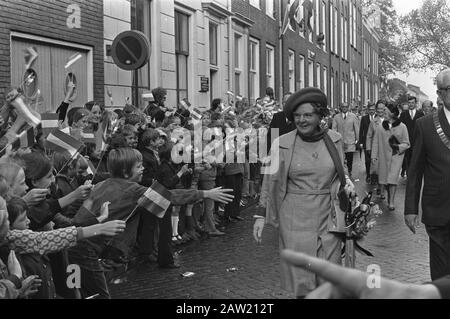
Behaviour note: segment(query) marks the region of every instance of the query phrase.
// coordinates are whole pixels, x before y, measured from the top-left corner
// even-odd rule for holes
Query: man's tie
[[[344,121],[346,118],[346,114],[344,112]]]
[[[414,112],[412,111],[410,111],[410,115],[411,119],[414,119]]]

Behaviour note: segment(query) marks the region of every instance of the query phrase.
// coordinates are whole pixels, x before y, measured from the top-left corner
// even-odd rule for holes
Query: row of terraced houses
[[[74,104],[81,105],[90,100],[96,100],[110,107],[121,107],[128,101],[143,107],[142,93],[159,86],[168,90],[167,103],[174,105],[184,97],[196,106],[207,109],[213,97],[227,99],[229,91],[248,98],[252,102],[264,95],[266,87],[272,87],[277,97],[307,86],[319,87],[327,94],[330,107],[337,107],[341,101],[358,105],[377,100],[380,87],[378,75],[378,49],[379,37],[371,24],[364,18],[360,0],[298,0],[300,7],[295,13],[306,22],[303,29],[288,27],[282,37],[283,19],[293,4],[292,0],[59,0],[0,0],[0,98],[12,86],[21,86],[27,71],[26,60],[27,48],[34,47],[39,55],[32,67],[37,79],[24,93],[31,99],[40,98],[39,111],[55,110],[64,96],[69,79],[76,79],[77,93]],[[127,30],[140,30],[147,36],[151,44],[151,54],[148,64],[137,71],[125,71],[115,65],[111,56],[111,45],[116,35]],[[69,68],[64,67],[74,54],[82,54],[81,58]]]

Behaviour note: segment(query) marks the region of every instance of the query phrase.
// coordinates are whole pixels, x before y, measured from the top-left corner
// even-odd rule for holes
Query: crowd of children
[[[58,125],[49,133],[42,123],[33,129],[34,142],[15,148],[9,139],[11,127],[20,115],[14,109],[14,103],[5,104],[1,119],[0,147],[2,154],[0,163],[0,298],[109,298],[108,273],[119,265],[138,261],[157,262],[160,268],[178,268],[179,264],[173,254],[173,246],[215,236],[224,236],[229,223],[241,221],[240,211],[249,201],[258,197],[260,178],[260,162],[249,161],[249,139],[244,146],[238,144],[236,136],[230,139],[235,150],[240,149],[247,155],[244,161],[222,162],[215,157],[208,158],[196,152],[196,146],[187,145],[184,137],[175,132],[183,132],[193,138],[200,128],[202,148],[213,142],[227,144],[227,129],[265,127],[270,121],[270,113],[275,111],[275,104],[270,94],[250,108],[247,101],[238,97],[228,106],[220,99],[213,100],[208,111],[200,112],[185,99],[175,108],[165,105],[166,91],[160,87],[152,91],[153,99],[143,110],[128,104],[123,109],[109,110],[94,102],[87,102],[84,108],[71,108],[68,97],[57,109]],[[156,181],[170,191],[170,204],[162,218],[139,204],[144,195]],[[82,143],[75,152],[66,146],[70,142],[50,143],[49,135],[56,131]],[[71,264],[80,268],[80,284],[69,288],[67,268]],[[178,161],[174,154],[187,155],[189,160]],[[224,134],[209,134],[210,130]]]

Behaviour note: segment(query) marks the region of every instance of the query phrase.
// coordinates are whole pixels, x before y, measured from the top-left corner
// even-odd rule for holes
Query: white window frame
[[[330,104],[332,108],[335,108],[334,101],[334,87],[335,83],[334,76],[333,72],[331,72],[330,83]]]
[[[266,8],[266,15],[270,17],[271,18],[275,19],[274,14],[274,9],[275,3],[274,5],[274,0],[265,0]]]
[[[254,82],[249,85],[254,85],[253,90],[252,94],[255,95],[251,97],[249,93],[250,102],[253,104],[256,100],[256,99],[260,97],[260,41],[254,38],[250,38],[249,40],[250,48],[250,60],[249,71],[253,76],[253,80]],[[253,52],[252,45],[255,45],[255,60],[254,62],[255,68],[252,67],[253,57]]]
[[[288,67],[289,87],[289,91],[292,93],[296,92],[295,91],[295,85],[296,81],[295,74],[295,53],[293,50],[289,50],[288,55]]]
[[[333,30],[334,28],[335,49],[335,54],[339,56],[340,55],[339,48],[339,39],[340,39],[339,35],[338,22],[339,18],[338,11],[336,7],[334,7],[334,17],[333,22],[334,20],[334,25]]]
[[[244,35],[238,32],[234,31],[233,46],[234,44],[233,57],[235,57],[236,47],[236,37],[238,37],[238,43],[237,41],[238,47],[238,53],[239,63],[240,64],[236,65],[236,61],[234,61],[234,73],[233,82],[237,82],[234,80],[236,79],[236,75],[239,75],[239,83],[234,83],[234,88],[235,94],[239,94],[242,90],[243,86],[243,78],[245,62],[244,49],[243,45],[244,43]],[[239,90],[236,90],[238,86]]]
[[[249,0],[250,5],[258,9],[260,9],[260,0]]]
[[[214,68],[218,68],[219,64],[219,48],[220,42],[219,29],[220,25],[217,22],[209,20],[209,31],[208,38],[210,35],[211,31],[211,27],[212,25],[214,29],[215,27],[216,45],[216,64],[211,64],[211,55],[209,58],[210,66]],[[211,46],[211,42],[210,44],[211,41],[209,41],[208,45]],[[210,50],[211,52],[211,47],[210,48]],[[210,51],[209,53],[209,54],[211,53]]]
[[[322,25],[321,32],[322,32],[324,36],[324,40],[323,51],[326,52],[327,52],[327,35],[326,20],[327,22],[326,15],[326,3],[323,1],[321,1],[321,5]]]
[[[328,69],[325,65],[322,70],[322,89],[326,96],[327,95],[328,97]]]
[[[379,85],[377,81],[374,85],[374,97],[373,101],[375,102],[378,101],[379,97]]]
[[[332,53],[336,53],[335,46],[334,29],[334,10],[333,3],[331,2],[329,3],[330,17],[329,27],[330,35],[330,50]]]
[[[303,55],[299,55],[299,71],[300,81],[300,85],[299,89],[305,88],[306,82],[306,77],[305,68],[306,70],[305,63],[305,58]]]
[[[266,45],[266,87],[270,87],[274,89],[275,83],[275,65],[274,67],[275,61],[275,47],[271,45],[267,44]],[[268,65],[269,60],[270,62],[270,66]]]
[[[354,5],[353,4],[354,8],[353,10],[354,12],[353,20],[354,20],[353,26],[354,40],[353,38],[354,48],[358,50],[358,10],[355,4]]]
[[[316,63],[315,72],[316,84],[316,88],[322,89],[321,88],[322,84],[321,77],[322,72],[321,69],[321,65],[320,63]]]
[[[345,59],[345,45],[344,32],[344,28],[345,24],[344,19],[345,19],[343,14],[341,14],[340,18],[340,34],[341,42],[340,40],[341,46],[340,54],[343,59]]]
[[[314,69],[315,71],[314,65],[314,61],[310,59],[308,59],[308,87],[314,87]]]
[[[369,81],[367,76],[365,76],[364,79],[364,99],[363,104],[366,104],[370,97],[369,98],[370,90],[369,85]]]

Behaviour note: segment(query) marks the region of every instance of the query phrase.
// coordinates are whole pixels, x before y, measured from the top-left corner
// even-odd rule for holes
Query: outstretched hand
[[[441,298],[440,294],[436,286],[429,284],[424,285],[406,284],[396,281],[387,279],[380,277],[376,278],[374,274],[370,274],[354,269],[345,268],[324,260],[301,253],[290,250],[283,250],[281,254],[282,259],[294,266],[299,267],[311,272],[328,281],[310,293],[306,298],[311,299],[336,299],[347,298],[370,299],[406,299],[419,298],[423,299],[427,298],[434,299]]]
[[[234,199],[234,195],[229,194],[227,193],[231,193],[235,190],[231,189],[222,189],[222,187],[218,187],[213,189],[204,191],[205,197],[221,203],[225,204],[232,201]]]

